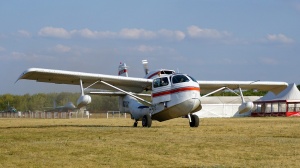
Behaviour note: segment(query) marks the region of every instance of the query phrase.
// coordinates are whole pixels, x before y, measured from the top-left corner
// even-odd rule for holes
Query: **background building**
[[[198,118],[203,118],[222,117],[240,117],[251,116],[251,111],[243,113],[244,114],[239,114],[238,110],[240,105],[242,104],[242,101],[240,96],[211,96],[207,97],[201,98],[202,107],[201,111],[194,113],[200,117]],[[250,101],[252,102],[257,100],[261,98],[260,96],[244,96],[245,101]]]

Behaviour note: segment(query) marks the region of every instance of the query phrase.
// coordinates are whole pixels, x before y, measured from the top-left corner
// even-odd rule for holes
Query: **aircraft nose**
[[[200,111],[202,108],[200,99],[195,98],[191,100],[193,100],[193,106],[191,112],[193,112]]]

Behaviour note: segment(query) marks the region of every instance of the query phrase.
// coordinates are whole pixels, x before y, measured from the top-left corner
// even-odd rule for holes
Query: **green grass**
[[[200,128],[189,128],[187,119],[180,118],[164,122],[153,122],[151,128],[141,128],[141,121],[138,128],[132,128],[133,120],[121,118],[81,119],[12,119],[0,118],[0,167],[298,167],[300,163],[300,118],[273,118],[237,118],[201,119]]]

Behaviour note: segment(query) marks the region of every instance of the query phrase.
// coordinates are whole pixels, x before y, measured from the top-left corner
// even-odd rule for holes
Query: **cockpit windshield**
[[[189,78],[193,81],[197,83],[197,80],[196,80],[192,77],[188,75]]]
[[[176,75],[172,77],[172,82],[173,84],[185,82],[189,82],[190,80],[186,77],[188,76],[182,75]]]

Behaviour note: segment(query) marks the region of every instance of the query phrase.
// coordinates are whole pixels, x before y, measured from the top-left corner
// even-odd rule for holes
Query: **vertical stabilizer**
[[[118,74],[119,76],[123,76],[128,77],[128,69],[127,71],[128,65],[127,67],[125,63],[121,63],[120,61],[120,64],[118,68]]]
[[[148,61],[146,60],[142,60],[142,63],[144,67],[145,74],[147,75],[149,72],[148,65]]]

